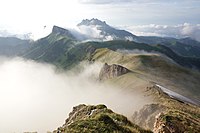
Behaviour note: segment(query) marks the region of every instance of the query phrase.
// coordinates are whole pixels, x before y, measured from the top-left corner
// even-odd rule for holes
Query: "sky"
[[[82,19],[86,19],[97,18],[103,21],[105,21],[110,25],[121,28],[125,28],[133,33],[137,35],[148,35],[169,36],[169,35],[177,37],[190,36],[198,40],[200,33],[200,0],[132,0],[0,0],[1,5],[0,12],[0,35],[8,35],[11,33],[19,34],[30,33],[32,38],[37,39],[44,36],[50,32],[53,25],[57,25],[63,27],[75,27]]]

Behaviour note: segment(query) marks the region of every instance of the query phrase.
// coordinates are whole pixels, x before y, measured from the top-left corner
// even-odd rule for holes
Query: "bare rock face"
[[[69,30],[56,26],[53,26],[52,33],[58,34],[70,37],[71,38],[75,39],[75,38],[71,33]]]
[[[109,65],[106,63],[105,63],[101,70],[99,75],[99,79],[102,80],[108,79],[120,76],[129,72],[131,72],[131,71],[124,67],[119,65],[113,64],[114,65]]]

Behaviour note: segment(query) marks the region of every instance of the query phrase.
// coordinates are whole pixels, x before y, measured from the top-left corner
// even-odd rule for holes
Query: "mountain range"
[[[110,110],[104,105],[99,105],[95,106],[89,105],[81,105],[74,107],[68,118],[63,125],[54,131],[55,133],[59,132],[96,132],[146,132],[164,133],[193,132],[200,132],[200,62],[200,42],[194,40],[190,38],[177,39],[173,38],[151,37],[137,36],[127,31],[114,28],[103,22],[97,19],[86,19],[77,25],[80,31],[80,35],[86,40],[81,40],[71,31],[54,25],[51,33],[47,36],[36,41],[22,40],[15,38],[0,38],[0,55],[13,57],[18,56],[28,59],[53,64],[59,68],[67,71],[75,69],[82,62],[87,62],[88,64],[101,63],[103,67],[99,73],[99,79],[102,84],[108,84],[117,86],[123,91],[127,91],[131,94],[137,93],[143,97],[150,100],[136,112],[132,112],[130,116],[124,116],[117,114]]]

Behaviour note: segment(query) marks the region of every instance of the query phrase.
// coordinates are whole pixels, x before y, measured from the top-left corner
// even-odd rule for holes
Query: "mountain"
[[[30,46],[31,41],[29,40],[24,40],[14,37],[0,37],[0,55],[9,56],[15,56],[19,55],[19,54],[24,52],[31,47]]]
[[[157,133],[180,132],[200,132],[200,94],[200,63],[198,42],[193,41],[189,38],[183,39],[152,37],[137,37],[125,31],[116,29],[111,27],[104,22],[96,19],[90,20],[83,20],[78,26],[90,33],[94,33],[103,40],[109,37],[116,37],[112,41],[89,41],[85,42],[79,41],[75,35],[69,30],[56,26],[54,26],[51,33],[45,37],[33,42],[22,40],[15,38],[2,38],[2,50],[10,49],[1,55],[9,55],[10,52],[14,56],[20,56],[24,58],[42,62],[46,62],[54,65],[67,71],[81,71],[81,63],[86,63],[87,66],[95,64],[102,64],[103,68],[99,72],[99,78],[96,82],[103,85],[115,86],[117,91],[128,96],[134,97],[134,100],[129,101],[130,105],[125,105],[128,110],[126,117],[115,113],[104,105],[81,105],[74,107],[68,118],[63,125],[54,131],[55,133],[74,132],[149,132],[153,131]],[[127,36],[137,40],[138,42],[127,40]],[[26,46],[21,50],[13,52],[11,50],[17,50],[21,46]],[[116,100],[120,103],[120,99],[116,96],[114,100]],[[137,111],[132,109],[131,107],[137,108]]]
[[[85,34],[91,38],[92,39],[109,40],[135,40],[136,38],[136,36],[129,32],[124,30],[120,30],[112,27],[108,25],[105,21],[101,21],[93,18],[94,19],[88,20],[89,19],[82,20],[82,22],[77,25],[81,32],[81,33]]]
[[[88,39],[103,40],[128,40],[137,42],[141,43],[145,43],[151,45],[155,45],[160,44],[170,48],[175,52],[181,56],[194,57],[200,58],[200,43],[190,38],[186,38],[180,39],[164,37],[156,37],[152,36],[148,37],[144,36],[136,36],[129,32],[124,30],[119,30],[110,26],[104,21],[103,21],[96,19],[92,18],[94,19],[88,20],[89,19],[82,20],[82,22],[77,25],[79,29],[82,34],[87,36]]]
[[[186,44],[191,44],[189,45],[200,47],[200,42],[197,41],[189,37],[180,39],[179,38],[179,42]]]
[[[52,33],[53,34],[54,34],[67,37],[72,39],[76,39],[69,30],[65,29],[61,27],[55,26],[53,26]]]
[[[149,36],[151,37],[145,36],[140,36],[137,38],[138,42],[145,43],[150,45],[154,45],[159,44],[163,45],[172,49],[173,51],[182,56],[193,57],[195,57],[200,58],[200,42],[194,40],[190,38],[177,39],[173,38],[163,37],[157,37]]]
[[[22,56],[29,59],[33,59],[39,61],[47,62],[52,63],[58,66],[61,65],[63,64],[61,63],[66,63],[65,60],[65,54],[69,49],[73,47],[76,41],[76,38],[72,35],[70,31],[60,27],[56,26],[54,26],[51,33],[48,36],[38,40],[32,44],[30,49],[23,53]]]
[[[88,39],[111,40],[128,40],[137,42],[142,43],[144,43],[152,45],[161,44],[170,48],[175,52],[182,56],[195,57],[200,57],[200,42],[194,40],[190,38],[186,38],[180,39],[165,37],[143,36],[136,36],[129,32],[125,30],[119,30],[110,26],[104,21],[103,21],[96,19],[92,18],[94,19],[88,20],[89,19],[82,20],[82,22],[77,25],[81,33],[89,37],[88,38]]]
[[[200,73],[186,69],[181,67],[171,60],[158,54],[154,53],[145,55],[141,54],[121,53],[107,49],[98,49],[92,56],[92,60],[99,61],[103,63],[106,62],[110,64],[114,63],[119,65],[132,71],[114,78],[112,77],[104,82],[117,86],[123,90],[127,90],[130,94],[134,95],[135,94],[143,96],[143,100],[148,98],[148,102],[139,110],[132,114],[134,115],[128,117],[132,122],[137,124],[146,129],[150,129],[153,131],[161,133],[163,129],[163,132],[167,132],[167,129],[173,130],[175,132],[184,132],[188,131],[195,132],[199,132],[199,126],[200,128],[199,119],[200,110],[199,106],[200,104],[199,89]],[[139,103],[143,104],[141,101]],[[158,115],[160,113],[163,115]]]

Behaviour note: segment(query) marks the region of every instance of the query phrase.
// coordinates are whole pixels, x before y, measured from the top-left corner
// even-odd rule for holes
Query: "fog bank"
[[[85,65],[80,73],[76,74],[70,73],[58,73],[54,66],[48,64],[36,63],[36,62],[19,58],[11,59],[1,58],[0,61],[0,120],[0,132],[5,133],[9,133],[13,132],[18,133],[28,131],[37,131],[41,133],[48,131],[52,131],[63,124],[65,119],[68,117],[68,113],[72,110],[72,107],[82,103],[87,104],[97,104],[101,103],[105,104],[110,108],[119,113],[127,114],[131,111],[135,112],[134,111],[134,107],[138,103],[139,96],[134,96],[119,89],[106,85],[101,84],[97,81],[99,72],[102,64]]]

